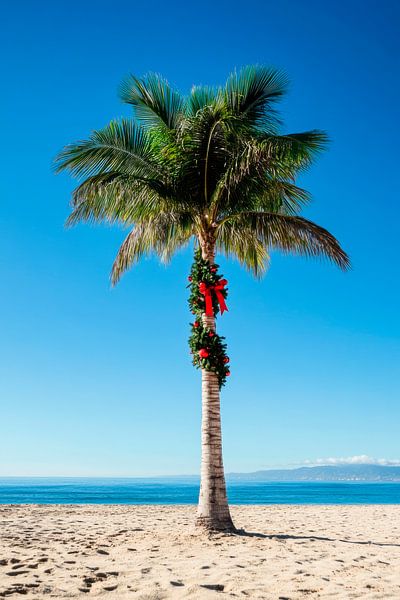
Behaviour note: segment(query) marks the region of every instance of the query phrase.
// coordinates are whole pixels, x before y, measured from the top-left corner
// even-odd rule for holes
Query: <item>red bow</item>
[[[211,291],[214,291],[216,295],[219,304],[221,315],[222,315],[224,311],[228,311],[223,294],[221,293],[227,283],[228,283],[226,279],[222,279],[214,285],[208,285],[204,282],[199,283],[199,289],[200,293],[204,295],[206,308],[205,312],[206,316],[214,316]]]

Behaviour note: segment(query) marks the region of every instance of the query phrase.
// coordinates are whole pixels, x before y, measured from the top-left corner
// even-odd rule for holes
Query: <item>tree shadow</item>
[[[360,545],[364,545],[386,547],[400,547],[400,544],[392,543],[368,541],[350,540],[339,538],[334,538],[310,535],[311,536],[300,535],[278,534],[270,534],[270,535],[254,532],[250,532],[243,529],[237,529],[234,535],[245,537],[252,537],[261,539],[278,540],[303,540],[333,542],[337,542]]]

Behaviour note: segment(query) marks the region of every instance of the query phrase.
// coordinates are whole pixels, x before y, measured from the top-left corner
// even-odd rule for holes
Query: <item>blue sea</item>
[[[28,503],[45,504],[197,504],[199,489],[198,479],[186,479],[90,478],[0,478],[0,504],[24,504]],[[400,483],[322,482],[228,482],[228,495],[230,504],[400,504]]]

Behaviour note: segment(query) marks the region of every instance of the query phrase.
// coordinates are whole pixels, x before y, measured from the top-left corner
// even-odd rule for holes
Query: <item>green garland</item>
[[[227,378],[230,374],[229,365],[229,358],[226,353],[226,345],[223,341],[225,338],[219,335],[214,331],[204,325],[202,318],[205,312],[205,299],[199,290],[199,284],[203,282],[208,286],[215,286],[223,277],[218,274],[218,265],[210,263],[202,258],[200,248],[195,253],[194,261],[188,278],[190,291],[189,304],[190,309],[196,320],[191,325],[191,334],[189,340],[189,344],[192,356],[193,365],[197,368],[201,368],[210,371],[214,372],[218,375],[220,389],[225,383]],[[218,315],[219,309],[219,305],[216,294],[212,293],[212,300],[214,316]],[[227,296],[227,290],[222,288],[221,293],[225,299]]]

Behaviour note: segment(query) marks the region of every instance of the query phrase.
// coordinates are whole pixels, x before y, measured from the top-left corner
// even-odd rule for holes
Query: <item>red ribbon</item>
[[[221,315],[226,311],[228,311],[228,309],[222,292],[227,284],[228,283],[226,279],[222,279],[215,285],[208,285],[204,282],[199,283],[199,289],[200,293],[204,295],[205,299],[205,312],[206,316],[214,316],[212,300],[212,290],[216,294],[217,300],[219,304]]]

